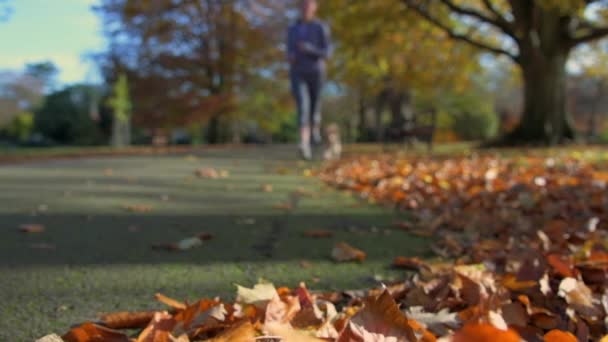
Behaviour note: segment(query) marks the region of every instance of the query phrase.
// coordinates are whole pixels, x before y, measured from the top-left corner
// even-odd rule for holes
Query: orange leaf
[[[305,237],[312,238],[329,238],[333,237],[333,232],[326,230],[308,230],[303,233],[304,238]]]
[[[40,224],[24,224],[20,225],[19,230],[24,233],[34,234],[37,233],[41,233],[45,231],[45,226],[44,226]]]
[[[551,331],[544,335],[544,341],[547,342],[576,342],[578,341],[576,337],[572,334],[569,332],[567,332],[559,330],[551,330]]]
[[[511,274],[507,274],[502,278],[501,282],[503,286],[512,291],[520,291],[532,288],[538,285],[538,282],[534,281],[519,281],[515,275]]]
[[[332,252],[332,258],[336,261],[341,262],[352,261],[356,261],[363,262],[366,258],[366,253],[343,242],[336,244]]]
[[[103,315],[100,318],[104,325],[109,328],[114,329],[134,329],[145,328],[150,322],[153,318],[156,312],[117,312],[119,313],[114,313]]]
[[[171,298],[159,293],[158,292],[155,296],[156,300],[172,308],[179,310],[184,310],[188,307],[184,303]]]
[[[467,324],[453,336],[453,342],[485,342],[489,341],[496,342],[517,342],[521,341],[520,336],[512,330],[501,330],[490,324],[484,323],[477,324]]]
[[[86,323],[70,330],[66,335],[62,336],[62,339],[66,342],[130,342],[130,339],[123,333],[113,330],[91,323]]]
[[[393,266],[397,268],[416,271],[419,271],[424,268],[428,269],[430,267],[426,263],[419,258],[415,257],[411,258],[401,256],[397,256],[393,262]]]
[[[574,268],[572,264],[568,259],[561,256],[557,254],[551,254],[546,257],[547,261],[552,267],[556,273],[565,278],[574,277],[576,276]]]

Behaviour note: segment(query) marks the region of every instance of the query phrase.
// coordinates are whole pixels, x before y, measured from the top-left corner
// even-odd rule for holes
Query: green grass
[[[229,300],[234,297],[234,284],[253,285],[260,277],[281,285],[293,286],[303,280],[314,290],[332,290],[362,288],[378,285],[378,279],[388,280],[403,277],[403,272],[388,268],[396,255],[429,255],[427,241],[390,229],[399,214],[389,209],[360,204],[355,197],[327,188],[316,179],[304,176],[303,171],[313,165],[296,162],[289,147],[200,150],[196,159],[180,155],[41,161],[0,167],[0,289],[2,298],[0,309],[0,341],[29,341],[52,332],[63,333],[74,323],[95,319],[100,312],[162,308],[152,299],[155,292],[189,300],[218,295]],[[154,252],[150,245],[161,242],[173,242],[203,232],[212,233],[215,237],[199,248],[182,253]],[[336,264],[329,259],[331,248],[337,241],[345,241],[368,252],[368,260],[362,264]],[[274,209],[273,205],[287,200],[290,193],[300,187],[313,191],[314,197],[304,197],[297,209],[289,213]],[[220,180],[194,179],[194,170],[201,167],[212,167],[230,171],[230,178]],[[311,240],[301,236],[306,229],[328,229],[335,232],[335,237],[327,240]],[[17,231],[22,223],[39,223],[47,226],[43,234],[25,235]],[[144,204],[152,206],[152,212],[139,214],[126,212],[122,207],[129,204]],[[31,244],[53,244],[56,250],[32,249]],[[261,191],[262,184],[272,184],[275,190],[269,194]],[[302,268],[302,260],[310,261],[312,268]],[[254,220],[255,224],[243,224],[244,219]],[[129,230],[132,225],[139,228],[135,233]],[[289,172],[279,175],[279,169]]]

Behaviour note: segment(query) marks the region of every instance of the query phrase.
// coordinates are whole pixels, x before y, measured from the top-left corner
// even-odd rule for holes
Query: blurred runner
[[[311,143],[320,144],[322,139],[321,132],[322,115],[321,110],[321,94],[326,72],[326,60],[330,57],[331,49],[330,32],[328,26],[317,18],[318,4],[317,0],[303,0],[300,9],[300,18],[288,28],[287,49],[287,55],[290,66],[290,78],[292,91],[297,104],[298,120],[300,135],[299,147],[302,158],[308,160],[312,159],[312,152]]]

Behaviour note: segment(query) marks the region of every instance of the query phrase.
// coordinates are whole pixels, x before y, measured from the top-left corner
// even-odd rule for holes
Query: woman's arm
[[[300,44],[300,49],[305,52],[316,57],[321,58],[328,59],[331,55],[331,36],[329,27],[322,23],[320,25],[321,29],[321,33],[320,46],[314,46],[316,45],[311,43],[305,42]]]

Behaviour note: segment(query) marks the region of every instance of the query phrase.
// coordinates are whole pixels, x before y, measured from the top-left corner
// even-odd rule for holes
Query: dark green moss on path
[[[407,235],[390,227],[399,214],[379,206],[357,205],[358,200],[347,194],[327,188],[317,178],[304,176],[304,171],[313,165],[295,161],[290,147],[227,149],[197,153],[196,158],[182,155],[46,161],[0,166],[0,341],[29,341],[51,332],[63,333],[74,323],[96,318],[99,313],[128,310],[142,310],[162,308],[152,298],[157,291],[181,299],[195,300],[202,297],[217,296],[233,299],[235,284],[252,285],[262,278],[280,285],[293,286],[303,280],[314,290],[332,290],[362,288],[378,285],[378,280],[403,277],[403,272],[389,269],[391,259],[398,255],[428,255],[427,241]],[[368,260],[362,264],[337,264],[328,259],[333,243],[344,240],[368,252]],[[205,242],[202,247],[181,253],[153,251],[151,247],[154,243],[173,242],[203,232],[214,234],[214,239]],[[289,214],[273,208],[275,204],[286,201],[290,193],[303,187],[314,195],[303,197],[298,207]],[[202,166],[230,171],[230,178],[218,180],[194,178],[194,171]],[[327,229],[335,232],[333,239],[313,240],[301,236],[306,229]],[[45,233],[28,235],[18,232],[18,226],[24,223],[37,223],[46,225]],[[131,204],[144,204],[153,207],[149,213],[129,213],[121,207]],[[261,190],[262,184],[272,184],[274,191],[269,194]],[[312,267],[301,267],[305,259]],[[52,246],[56,249],[39,249]]]

